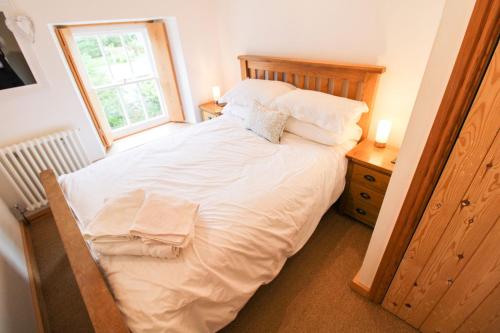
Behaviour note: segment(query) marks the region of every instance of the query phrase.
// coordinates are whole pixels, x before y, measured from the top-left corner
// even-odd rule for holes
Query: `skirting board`
[[[358,272],[355,277],[351,280],[350,285],[351,289],[359,294],[364,297],[368,298],[370,293],[370,288],[360,282],[359,277],[359,272]]]
[[[41,218],[51,214],[51,211],[49,207],[45,207],[36,211],[25,215],[25,216],[29,223],[31,223],[35,222]]]
[[[37,333],[50,332],[45,305],[42,293],[40,277],[35,257],[28,224],[20,223],[21,227],[21,234],[22,236],[24,253],[26,260],[30,288],[36,323]]]

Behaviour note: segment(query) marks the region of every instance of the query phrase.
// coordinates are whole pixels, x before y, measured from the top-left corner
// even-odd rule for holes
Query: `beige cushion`
[[[282,134],[289,116],[286,114],[266,108],[257,102],[255,102],[249,111],[248,116],[245,120],[245,127],[260,136],[266,139],[272,143],[279,143]]]

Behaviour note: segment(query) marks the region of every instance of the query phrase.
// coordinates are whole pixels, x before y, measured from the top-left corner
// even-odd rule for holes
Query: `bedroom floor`
[[[351,290],[348,284],[359,268],[371,235],[371,230],[361,224],[339,214],[332,208],[324,217],[312,237],[300,252],[289,259],[277,278],[268,285],[261,287],[240,312],[235,320],[221,331],[225,333],[234,332],[417,332],[408,325],[380,307],[368,301]],[[68,261],[62,254],[62,245],[56,233],[55,226],[51,217],[37,219],[29,228],[37,263],[39,267],[42,293],[49,324],[52,332],[91,332],[86,312],[70,270]]]

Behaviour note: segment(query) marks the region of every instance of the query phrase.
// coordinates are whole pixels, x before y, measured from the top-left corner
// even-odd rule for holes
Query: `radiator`
[[[78,135],[76,130],[68,130],[55,133],[2,148],[0,148],[0,170],[10,182],[22,201],[22,205],[28,211],[32,211],[47,205],[47,201],[46,196],[38,175],[42,170],[51,169],[58,175],[73,172],[89,164],[83,149]]]

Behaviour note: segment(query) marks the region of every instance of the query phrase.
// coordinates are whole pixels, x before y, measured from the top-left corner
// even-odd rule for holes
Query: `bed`
[[[286,260],[302,247],[313,232],[325,211],[336,201],[343,191],[346,168],[345,153],[356,144],[351,142],[336,146],[321,145],[286,132],[279,145],[274,145],[244,129],[240,120],[228,114],[219,118],[190,127],[175,135],[100,161],[58,180],[51,171],[43,172],[41,176],[62,241],[95,331],[100,332],[199,332],[216,331],[231,321],[260,285],[270,282],[279,272]],[[193,245],[185,250],[179,258],[171,260],[125,256],[99,256],[92,252],[82,238],[80,230],[90,221],[107,199],[139,187],[181,196],[200,203],[199,219],[196,223]],[[299,87],[362,100],[372,106],[379,75],[384,71],[383,67],[326,63],[257,56],[239,56],[243,77],[288,81]],[[370,113],[363,116],[359,123],[366,133],[370,118]]]

